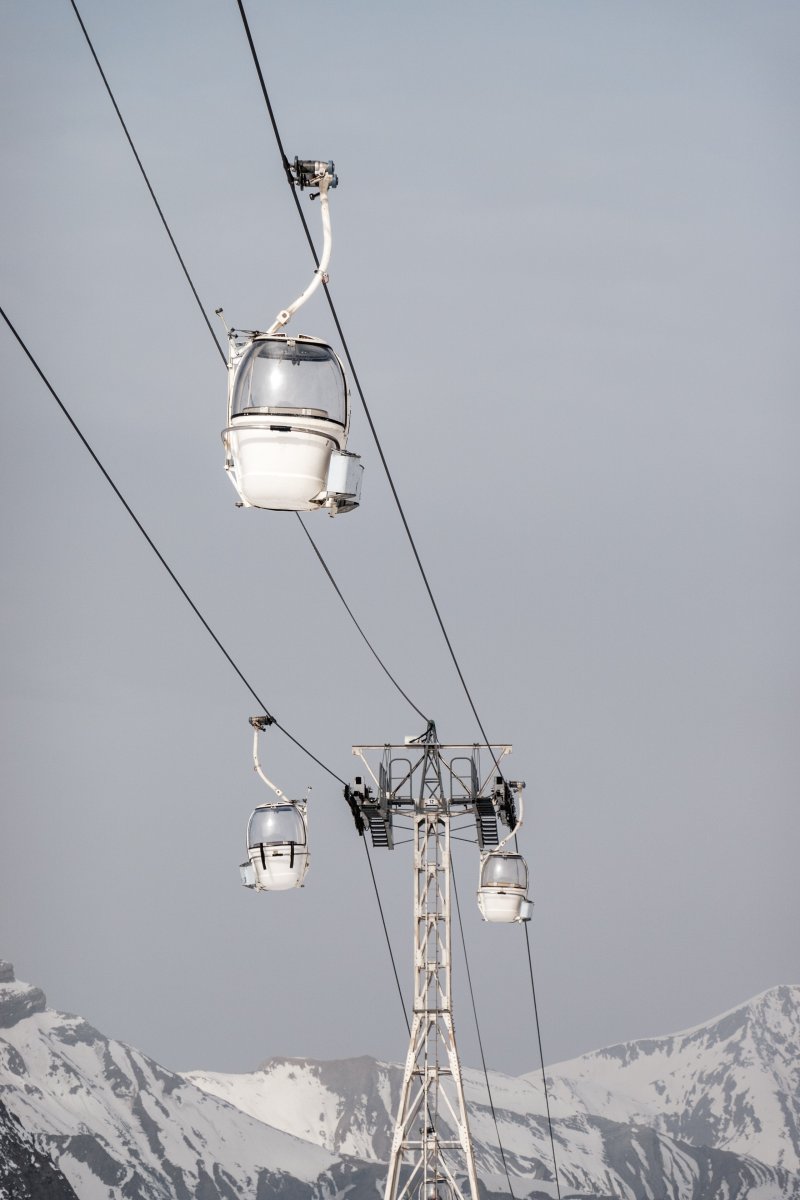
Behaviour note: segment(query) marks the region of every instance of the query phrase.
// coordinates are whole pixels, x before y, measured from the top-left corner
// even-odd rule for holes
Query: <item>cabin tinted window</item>
[[[234,388],[232,415],[267,415],[287,409],[286,415],[318,416],[345,425],[346,387],[342,368],[332,350],[327,345],[280,339],[262,339],[256,341],[246,350],[238,367]]]
[[[504,887],[527,888],[527,867],[525,861],[521,856],[513,855],[490,855],[483,865],[481,873],[481,885],[500,888]]]
[[[256,809],[251,816],[248,829],[248,846],[285,844],[293,841],[297,845],[305,845],[305,825],[297,809],[292,805],[282,805],[280,806],[268,806]]]

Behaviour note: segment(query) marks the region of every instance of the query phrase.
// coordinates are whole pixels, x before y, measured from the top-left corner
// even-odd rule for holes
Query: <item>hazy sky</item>
[[[798,412],[799,10],[795,3],[361,3],[274,5],[249,0],[248,12],[288,155],[334,157],[332,294],[433,588],[489,736],[515,744],[508,774],[528,781],[522,845],[534,875],[532,939],[546,1059],[555,1061],[602,1044],[693,1025],[778,982],[798,982]],[[3,405],[3,794],[0,839],[0,952],[50,999],[175,1068],[249,1069],[271,1054],[404,1058],[407,1038],[364,856],[338,785],[277,733],[265,746],[267,772],[296,797],[311,785],[312,868],[302,892],[255,897],[237,882],[248,813],[266,794],[251,771],[249,717],[255,705],[141,539],[11,337],[0,328]],[[2,305],[194,599],[276,716],[344,779],[355,773],[350,746],[421,733],[420,721],[377,669],[290,515],[238,511],[222,463],[226,379],[66,0],[34,0],[2,8]],[[223,303],[231,324],[264,328],[309,280],[310,264],[233,0],[81,2],[81,11],[207,311]],[[349,602],[404,687],[452,742],[478,736],[418,576],[357,400],[350,444],[364,459],[363,507],[351,516],[308,520]],[[488,1065],[518,1073],[537,1063],[522,930],[481,924],[474,901],[478,852],[459,845],[455,865]],[[408,847],[373,857],[405,993],[411,990],[411,868]],[[463,1061],[479,1059],[459,952],[455,1019]],[[323,299],[316,298],[292,327],[338,342]]]

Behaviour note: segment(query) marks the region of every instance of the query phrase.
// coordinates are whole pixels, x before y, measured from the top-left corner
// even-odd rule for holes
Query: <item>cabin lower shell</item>
[[[508,923],[529,920],[533,906],[522,891],[504,891],[493,888],[483,888],[478,891],[478,903],[481,914],[485,921],[493,923]]]
[[[302,429],[276,429],[264,423],[243,425],[238,424],[223,431],[227,465],[237,491],[245,505],[259,508],[307,511],[319,507],[324,503],[328,471],[332,452],[337,448],[336,442],[322,433],[311,433]]]
[[[263,860],[260,847],[252,847],[249,851],[249,860],[240,866],[241,882],[247,887],[257,891],[274,891],[287,890],[302,886],[308,867],[309,857],[306,847],[295,847],[293,855],[289,846],[264,847]]]

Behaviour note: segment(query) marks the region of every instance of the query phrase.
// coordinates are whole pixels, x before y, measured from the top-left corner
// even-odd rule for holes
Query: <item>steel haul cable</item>
[[[126,499],[66,406],[53,387],[32,353],[4,310],[0,306],[0,314],[14,337],[71,426],[127,513],[204,628],[269,720],[278,729],[309,757],[338,782],[344,784],[339,776],[277,721],[253,687],[191,597]]]
[[[485,743],[489,745],[489,739],[467,684],[442,618],[395,485],[373,420],[327,283],[323,280],[323,289],[352,374],[355,385],[377,449],[399,514],[424,585],[462,687]],[[316,266],[319,267],[319,260],[311,234],[292,180],[289,162],[285,152],[263,73],[242,0],[236,1],[286,177]],[[557,1193],[560,1200],[560,1189],[545,1077],[545,1096],[547,1103],[548,1123],[553,1154]],[[541,1051],[541,1037],[534,989],[533,995],[537,1037]],[[500,771],[497,760],[494,765]]]
[[[273,716],[206,619],[135,513],[73,417],[51,384],[28,347],[1,306],[0,315],[47,389],[127,513],[147,543],[206,631],[272,724],[297,747],[340,784],[344,785],[344,781]],[[408,1021],[394,954],[366,840],[364,844],[377,903],[405,1020]]]
[[[327,285],[323,285],[335,324],[341,340],[378,452],[416,562],[446,644],[469,704],[485,741],[488,743],[488,738],[473,700],[451,642],[425,571],[398,494],[357,374],[346,340]],[[128,129],[112,91],[78,9],[75,0],[70,0],[73,9],[124,132],[136,161],[180,264],[187,281],[217,350],[225,363],[225,356],[183,259],[131,137]],[[373,647],[346,601],[315,542],[298,513],[298,519],[326,574],[361,636],[384,672],[399,692],[423,719],[427,719],[418,707],[401,687],[385,665]],[[238,0],[238,5],[270,118],[288,181],[292,183],[288,160],[285,154],[254,44],[242,3]],[[365,848],[380,913],[403,1009],[406,1025],[408,1021],[390,941],[367,844],[365,839]],[[318,260],[312,238],[295,190],[292,184],[292,193],[316,265],[318,266]],[[275,725],[300,748],[342,784],[342,780],[278,723]],[[226,652],[174,575],[174,580],[200,619],[217,642],[224,654],[229,658]],[[537,1035],[541,1052],[541,1039],[534,991],[534,1009],[536,1016]],[[168,571],[172,575],[171,570],[151,542],[152,547]],[[130,514],[136,522],[145,537],[150,541],[149,537],[129,509]],[[110,484],[117,491],[113,481],[107,476]],[[94,453],[86,442],[85,444],[95,458]],[[105,470],[97,459],[96,461],[106,475]],[[124,505],[128,507],[122,496],[118,493]],[[230,660],[235,669],[241,674],[237,666]],[[545,1077],[545,1092],[547,1100],[547,1086]],[[556,1166],[556,1181],[558,1189],[558,1175]],[[533,986],[532,966],[531,964],[531,982]],[[550,1129],[551,1143],[553,1139],[551,1125]],[[464,942],[464,951],[466,960],[466,946]],[[555,1167],[555,1151],[553,1145],[554,1163]],[[76,425],[76,430],[85,442]],[[529,961],[531,951],[528,945]],[[480,1042],[480,1031],[478,1027],[478,1036]],[[549,1101],[548,1103],[548,1122],[549,1120]],[[467,960],[467,970],[469,974],[469,966]],[[477,1012],[475,1014],[477,1026]],[[17,337],[15,330],[10,326]]]
[[[417,565],[441,631],[468,702],[485,742],[489,745],[489,740],[480,718],[454,650],[426,573],[400,499],[379,437],[373,420],[327,283],[323,280],[322,286],[353,377],[354,382],[397,508]],[[292,194],[316,267],[319,267],[319,258],[291,176],[290,166],[285,152],[242,0],[236,0],[282,162]]]
[[[135,145],[89,34],[74,0],[69,0],[131,150],[206,326],[224,365],[227,361],[175,239]],[[248,687],[250,686],[216,637],[155,547],[93,452],[40,370],[33,358],[3,313],[4,317],[33,364],[112,486],[127,509],[198,616]],[[373,647],[346,601],[319,549],[298,513],[297,518],[327,576],[356,627],[378,663],[398,691],[416,711],[427,720],[389,671]],[[403,994],[368,845],[365,838],[364,844],[377,904],[406,1025],[408,1021]],[[273,718],[273,724],[344,786],[344,781],[321,762]],[[270,715],[251,687],[253,695],[266,714]]]
[[[483,1071],[485,1079],[491,1112],[496,1132],[503,1166],[512,1200],[515,1200],[504,1149],[502,1142],[488,1074],[479,1024],[466,945],[452,855],[450,855],[450,870],[456,904],[456,910],[465,962],[468,985],[474,1016]]]
[[[70,0],[71,5],[135,160],[184,275],[216,349],[227,369],[227,359],[196,288],[133,140],[87,29],[83,21],[75,0]],[[428,719],[406,693],[386,666],[365,633],[346,600],[316,543],[298,513],[297,518],[322,567],[360,635],[388,678],[401,695],[424,720]]]
[[[548,1088],[543,1053],[538,1014],[532,959],[528,929],[525,924],[525,936],[528,962],[535,1017],[542,1078],[548,1126],[554,1169],[557,1194],[560,1200],[561,1193],[550,1108]]]

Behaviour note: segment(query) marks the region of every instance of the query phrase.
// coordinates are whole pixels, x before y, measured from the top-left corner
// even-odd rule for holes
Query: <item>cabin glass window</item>
[[[232,416],[270,416],[277,415],[318,417],[344,425],[346,418],[346,387],[342,366],[328,345],[281,339],[262,339],[254,342],[245,352],[237,369],[232,406]]]
[[[292,805],[258,807],[251,816],[248,829],[248,846],[287,844],[293,842],[297,845],[306,845],[305,825],[301,816],[296,807]]]
[[[521,856],[513,855],[490,855],[484,863],[481,872],[481,885],[500,888],[507,887],[526,889],[528,880],[527,867],[525,861]]]

